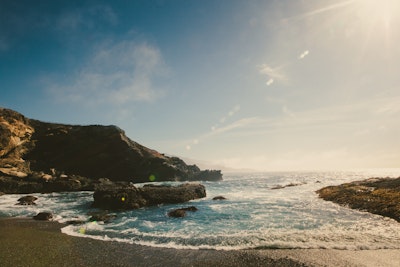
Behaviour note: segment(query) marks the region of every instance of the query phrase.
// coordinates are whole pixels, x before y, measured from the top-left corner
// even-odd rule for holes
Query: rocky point
[[[217,170],[201,170],[195,165],[188,165],[182,160],[177,157],[170,157],[148,148],[133,141],[126,136],[124,131],[116,126],[89,125],[85,126],[50,123],[27,118],[18,112],[0,107],[0,192],[9,193],[22,193],[68,191],[94,190],[100,178],[106,178],[111,181],[122,181],[136,183],[154,181],[173,181],[222,180],[222,173]]]

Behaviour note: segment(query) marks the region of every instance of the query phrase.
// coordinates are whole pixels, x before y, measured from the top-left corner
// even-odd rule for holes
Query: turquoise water
[[[204,182],[208,197],[177,205],[163,205],[124,212],[115,213],[118,217],[110,223],[90,222],[83,225],[63,227],[62,231],[66,234],[105,240],[112,240],[158,247],[197,249],[222,249],[226,250],[250,248],[318,248],[363,249],[400,248],[400,224],[393,220],[364,212],[356,211],[319,199],[315,193],[321,187],[378,176],[400,177],[400,170],[381,170],[377,171],[343,172],[321,172],[261,173],[224,174],[224,182]],[[22,195],[8,195],[0,197],[0,216],[32,216],[41,211],[50,211],[56,215],[56,220],[63,222],[70,220],[88,220],[92,198],[92,192],[37,194],[37,206],[15,206],[16,200]],[[166,215],[171,209],[196,205],[198,212],[187,212],[186,218],[170,218]],[[223,195],[227,200],[215,201],[211,198]],[[296,186],[284,187],[293,183]],[[278,186],[285,188],[273,189]]]

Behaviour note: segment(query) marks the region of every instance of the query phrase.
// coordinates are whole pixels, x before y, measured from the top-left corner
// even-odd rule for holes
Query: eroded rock
[[[344,206],[347,206],[351,208],[361,210],[380,215],[392,218],[400,222],[400,177],[395,179],[387,178],[375,178],[334,186],[328,186],[317,191],[320,197],[325,200],[334,202]]]

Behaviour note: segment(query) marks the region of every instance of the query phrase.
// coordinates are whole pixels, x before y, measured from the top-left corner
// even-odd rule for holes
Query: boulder
[[[119,183],[111,185],[97,187],[93,195],[94,201],[92,206],[96,208],[115,210],[122,210],[137,209],[146,206],[152,206],[162,204],[172,204],[183,203],[191,200],[205,197],[206,195],[205,187],[200,184],[195,184],[189,183],[176,186],[145,186],[142,188],[138,188],[131,184],[124,184]]]
[[[29,196],[25,196],[18,199],[18,201],[17,205],[35,205],[37,204],[33,201],[36,201],[38,198],[34,196],[28,195]]]
[[[115,210],[124,210],[137,209],[144,206],[147,206],[147,201],[143,197],[140,190],[134,186],[129,184],[123,184],[117,183],[113,184],[98,186],[95,190],[93,195],[94,201],[91,207],[97,208]]]
[[[201,198],[206,197],[206,191],[204,186],[200,184],[190,183],[186,183],[178,186],[173,187],[169,186],[147,186],[140,189],[141,194],[148,204],[149,205],[168,204],[172,204],[183,203],[192,200]]]
[[[187,216],[186,215],[186,211],[196,212],[198,209],[196,207],[192,206],[189,207],[177,209],[172,210],[168,212],[168,216],[171,217],[178,218]]]
[[[35,216],[33,216],[33,219],[37,220],[46,221],[52,220],[53,216],[53,214],[49,212],[41,212],[39,213]]]
[[[173,210],[169,212],[168,211],[168,216],[171,217],[177,218],[184,217],[186,216],[186,212],[184,210],[180,209],[177,209]]]

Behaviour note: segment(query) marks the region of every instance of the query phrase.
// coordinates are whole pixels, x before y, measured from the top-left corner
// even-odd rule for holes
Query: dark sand
[[[352,251],[330,250],[311,250],[295,249],[291,250],[283,249],[227,251],[203,250],[182,250],[157,248],[114,242],[110,242],[70,236],[61,233],[60,228],[64,225],[54,222],[40,222],[29,219],[21,219],[9,218],[0,220],[0,266],[131,266],[260,266],[400,266],[400,250]]]

